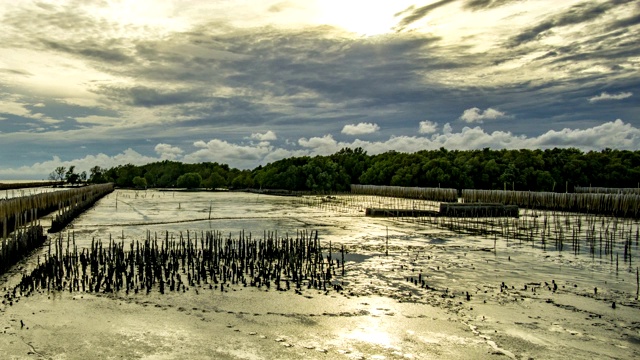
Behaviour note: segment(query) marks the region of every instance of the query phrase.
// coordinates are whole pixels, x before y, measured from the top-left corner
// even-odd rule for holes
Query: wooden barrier
[[[463,203],[485,202],[490,203],[501,203],[507,205],[515,205],[523,208],[530,209],[560,211],[594,214],[611,216],[636,218],[640,217],[640,195],[631,194],[577,193],[563,193],[516,191],[488,190],[479,190],[465,189],[462,193]]]
[[[392,197],[426,200],[437,201],[457,201],[458,195],[456,189],[444,188],[433,188],[411,187],[386,186],[351,184],[351,194],[370,195]]]

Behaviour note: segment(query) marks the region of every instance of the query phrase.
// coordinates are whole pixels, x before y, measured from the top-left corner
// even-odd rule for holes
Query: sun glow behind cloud
[[[316,21],[321,24],[332,25],[353,33],[364,36],[373,36],[393,32],[393,28],[397,24],[397,20],[394,14],[409,6],[410,2],[404,1],[377,1],[355,0],[323,0],[316,3],[317,9],[317,16]]]

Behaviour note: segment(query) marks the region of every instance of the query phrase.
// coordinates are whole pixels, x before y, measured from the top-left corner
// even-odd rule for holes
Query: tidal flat
[[[49,242],[74,241],[79,249],[88,249],[94,241],[128,243],[153,238],[196,238],[211,230],[232,238],[296,237],[300,232],[317,232],[324,254],[342,258],[337,249],[344,247],[344,273],[333,279],[341,288],[278,291],[239,284],[213,289],[205,284],[162,294],[155,288],[148,293],[60,291],[43,289],[24,295],[8,296],[24,275],[29,273],[49,253],[47,243],[0,279],[5,301],[0,305],[1,359],[50,359],[109,358],[156,359],[188,358],[253,359],[341,358],[350,359],[420,359],[443,358],[466,359],[562,359],[567,358],[634,359],[640,357],[640,307],[637,296],[638,239],[628,247],[629,261],[622,259],[622,248],[616,247],[606,254],[572,251],[568,243],[563,249],[533,241],[464,232],[417,219],[367,218],[353,196],[340,203],[340,195],[317,204],[304,198],[241,193],[115,190],[74,221],[64,232],[49,235]],[[635,222],[628,230],[632,239],[638,227]]]

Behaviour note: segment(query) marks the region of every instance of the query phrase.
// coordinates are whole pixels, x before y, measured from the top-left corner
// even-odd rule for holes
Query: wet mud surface
[[[75,221],[63,237],[74,237],[78,247],[89,247],[92,240],[142,240],[149,234],[193,234],[213,230],[234,235],[244,231],[260,238],[267,232],[292,235],[301,230],[317,230],[326,253],[331,242],[334,258],[342,256],[334,250],[345,246],[345,276],[340,278],[342,289],[325,291],[304,288],[301,292],[268,290],[234,284],[223,291],[202,285],[180,292],[138,294],[41,291],[0,303],[0,358],[16,359],[138,358],[143,359],[200,358],[240,359],[303,358],[387,359],[478,358],[550,359],[573,358],[631,359],[640,357],[640,308],[636,296],[637,244],[633,245],[632,263],[612,262],[610,258],[547,250],[526,241],[462,234],[407,220],[366,218],[362,211],[307,206],[301,199],[249,194],[115,191]],[[0,280],[4,297],[47,250],[37,251]]]

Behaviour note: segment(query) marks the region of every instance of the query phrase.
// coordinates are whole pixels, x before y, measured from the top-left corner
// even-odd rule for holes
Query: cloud
[[[192,153],[184,155],[183,161],[188,163],[211,162],[216,162],[229,164],[233,164],[232,166],[245,169],[255,167],[266,156],[274,149],[267,143],[263,143],[248,145],[235,144],[224,140],[217,139],[213,139],[207,142],[201,141],[197,141],[192,144],[199,149]]]
[[[12,115],[39,121],[46,124],[54,124],[61,123],[62,120],[55,119],[45,115],[45,114],[39,112],[35,113],[27,108],[29,104],[21,101],[18,96],[10,96],[4,99],[0,98],[0,114],[5,114]],[[36,105],[32,105],[34,108],[39,107],[37,103]]]
[[[632,96],[632,92],[623,92],[616,94],[610,94],[606,92],[602,92],[600,95],[589,98],[589,102],[592,103],[600,101],[609,100],[620,100],[628,98]]]
[[[339,143],[334,139],[332,135],[328,134],[322,137],[300,138],[297,143],[302,147],[312,149],[312,151],[318,154],[325,154],[327,155],[339,151],[340,147]]]
[[[341,132],[347,135],[358,135],[369,134],[374,133],[380,130],[380,128],[377,124],[373,123],[360,123],[356,125],[355,124],[345,125]]]
[[[488,9],[502,6],[516,1],[521,1],[519,0],[468,0],[464,5],[465,8],[473,10],[477,10]]]
[[[538,136],[529,137],[524,135],[518,135],[508,131],[498,131],[488,132],[478,126],[474,127],[464,127],[458,132],[453,132],[449,124],[444,125],[442,133],[433,134],[429,137],[413,136],[393,136],[385,141],[370,142],[359,140],[351,142],[337,142],[330,135],[300,140],[300,145],[309,148],[309,155],[326,155],[331,154],[345,147],[361,147],[370,154],[377,154],[392,150],[407,152],[416,152],[422,150],[434,150],[443,147],[449,149],[469,150],[486,148],[499,149],[518,149],[525,148],[530,149],[564,147],[575,147],[586,151],[593,150],[601,150],[607,147],[611,148],[635,150],[640,147],[640,129],[618,119],[585,129],[574,129],[550,130]]]
[[[154,148],[155,152],[159,155],[161,159],[171,160],[175,160],[185,152],[181,148],[173,146],[163,143],[159,143]]]
[[[566,4],[551,0],[428,0],[405,9],[394,18],[404,30],[371,37],[355,36],[329,24],[320,26],[307,16],[317,17],[309,3],[301,0],[279,2],[279,12],[268,12],[269,5],[253,0],[231,8],[221,2],[188,2],[176,9],[175,2],[163,2],[150,7],[145,3],[62,0],[54,2],[14,2],[0,7],[2,69],[0,73],[0,167],[15,168],[47,159],[54,154],[66,159],[130,148],[159,159],[153,145],[166,142],[185,151],[181,154],[165,152],[165,156],[180,158],[186,155],[250,168],[285,154],[329,153],[343,146],[366,145],[374,149],[410,150],[433,145],[432,136],[451,135],[450,144],[467,124],[464,140],[489,143],[485,135],[500,129],[512,143],[520,143],[519,135],[529,140],[550,129],[587,129],[604,120],[622,118],[638,128],[638,105],[631,101],[600,101],[596,107],[586,101],[606,90],[622,93],[638,89],[637,60],[640,56],[637,1],[576,1]],[[218,154],[191,145],[211,133],[221,141]],[[363,138],[367,133],[364,124],[376,124],[375,138],[384,142],[336,141],[351,136]],[[387,18],[404,6],[389,2]],[[435,126],[416,125],[426,114]],[[345,15],[345,8],[333,3],[335,12]],[[23,149],[19,157],[11,155],[16,148]],[[490,121],[504,117],[514,121]],[[229,161],[217,155],[229,153]],[[480,105],[463,114],[459,111]],[[479,131],[472,127],[483,124]]]
[[[51,50],[70,54],[87,58],[93,60],[110,63],[123,63],[133,60],[124,53],[124,51],[117,49],[107,49],[101,48],[102,44],[96,42],[86,41],[70,44],[48,40],[42,40],[42,45],[46,48]]]
[[[593,21],[614,7],[629,2],[633,0],[621,0],[614,2],[595,3],[587,2],[580,3],[557,15],[548,17],[534,26],[523,31],[510,39],[510,46],[518,46],[536,40],[545,32],[557,27],[561,27]]]
[[[0,73],[4,73],[13,75],[26,76],[31,76],[34,75],[24,70],[18,69],[10,69],[0,68]]]
[[[621,28],[625,28],[633,26],[640,24],[640,13],[637,13],[625,18],[619,19],[613,22],[609,25],[608,30],[617,30]]]
[[[204,97],[196,91],[192,90],[157,89],[144,86],[137,86],[126,88],[105,85],[98,88],[95,92],[105,95],[114,100],[121,101],[133,106],[147,107],[151,107],[173,105],[179,105],[189,103],[200,102],[204,101]]]
[[[465,110],[459,119],[464,121],[468,123],[483,123],[484,120],[493,120],[506,117],[506,114],[492,108],[488,108],[483,111],[476,107]]]
[[[399,22],[397,29],[399,31],[404,30],[408,26],[420,20],[425,17],[431,12],[450,3],[457,1],[458,0],[440,0],[428,5],[423,6],[416,9],[412,7],[396,15],[398,16],[407,12],[410,12],[410,14],[402,18]]]
[[[425,120],[426,121],[421,121],[419,124],[419,133],[422,134],[429,134],[433,133],[437,131],[437,123],[431,121]]]
[[[130,148],[128,148],[121,153],[111,156],[101,153],[94,155],[88,155],[84,157],[70,160],[63,161],[59,156],[54,156],[49,160],[38,162],[30,166],[23,166],[15,168],[6,168],[0,169],[0,178],[7,179],[16,179],[20,180],[31,179],[47,179],[48,175],[57,167],[62,166],[68,168],[71,166],[76,166],[76,172],[80,173],[83,171],[89,173],[90,168],[94,166],[99,166],[103,168],[111,168],[116,166],[125,164],[142,165],[160,160],[160,159],[143,155]]]
[[[538,147],[548,148],[555,147],[574,147],[586,150],[600,150],[606,148],[636,150],[640,148],[640,129],[618,119],[611,122],[607,122],[590,128],[582,129],[572,129],[566,128],[559,131],[550,130],[536,138],[531,139],[529,147],[533,148]]]
[[[425,150],[435,150],[443,147],[447,149],[470,150],[487,148],[496,149],[543,149],[559,147],[563,148],[572,147],[586,151],[610,148],[625,150],[635,150],[640,148],[640,129],[619,119],[588,128],[578,129],[565,128],[560,130],[550,130],[537,136],[518,135],[508,131],[497,131],[489,132],[480,127],[464,127],[456,133],[448,123],[444,125],[441,133],[434,133],[429,136],[392,136],[383,141],[366,141],[357,139],[350,142],[338,142],[329,134],[320,137],[302,138],[298,140],[298,149],[275,147],[266,142],[262,143],[245,145],[233,143],[218,139],[192,143],[196,150],[183,156],[182,161],[186,163],[215,162],[227,164],[234,168],[249,169],[288,157],[301,156],[331,155],[343,148],[363,148],[370,156],[393,150],[410,153]],[[59,165],[67,167],[75,165],[78,172],[85,171],[96,165],[107,168],[129,163],[139,165],[164,160],[163,155],[172,154],[183,154],[179,148],[165,144],[157,144],[156,149],[158,157],[145,156],[129,148],[121,153],[113,156],[108,156],[104,154],[90,155],[74,160],[62,161],[58,155],[49,160],[29,166],[0,169],[0,178],[9,179],[29,179],[44,178]]]
[[[255,139],[261,141],[273,141],[277,140],[277,138],[276,133],[270,130],[265,133],[253,133],[250,137],[251,139]]]

